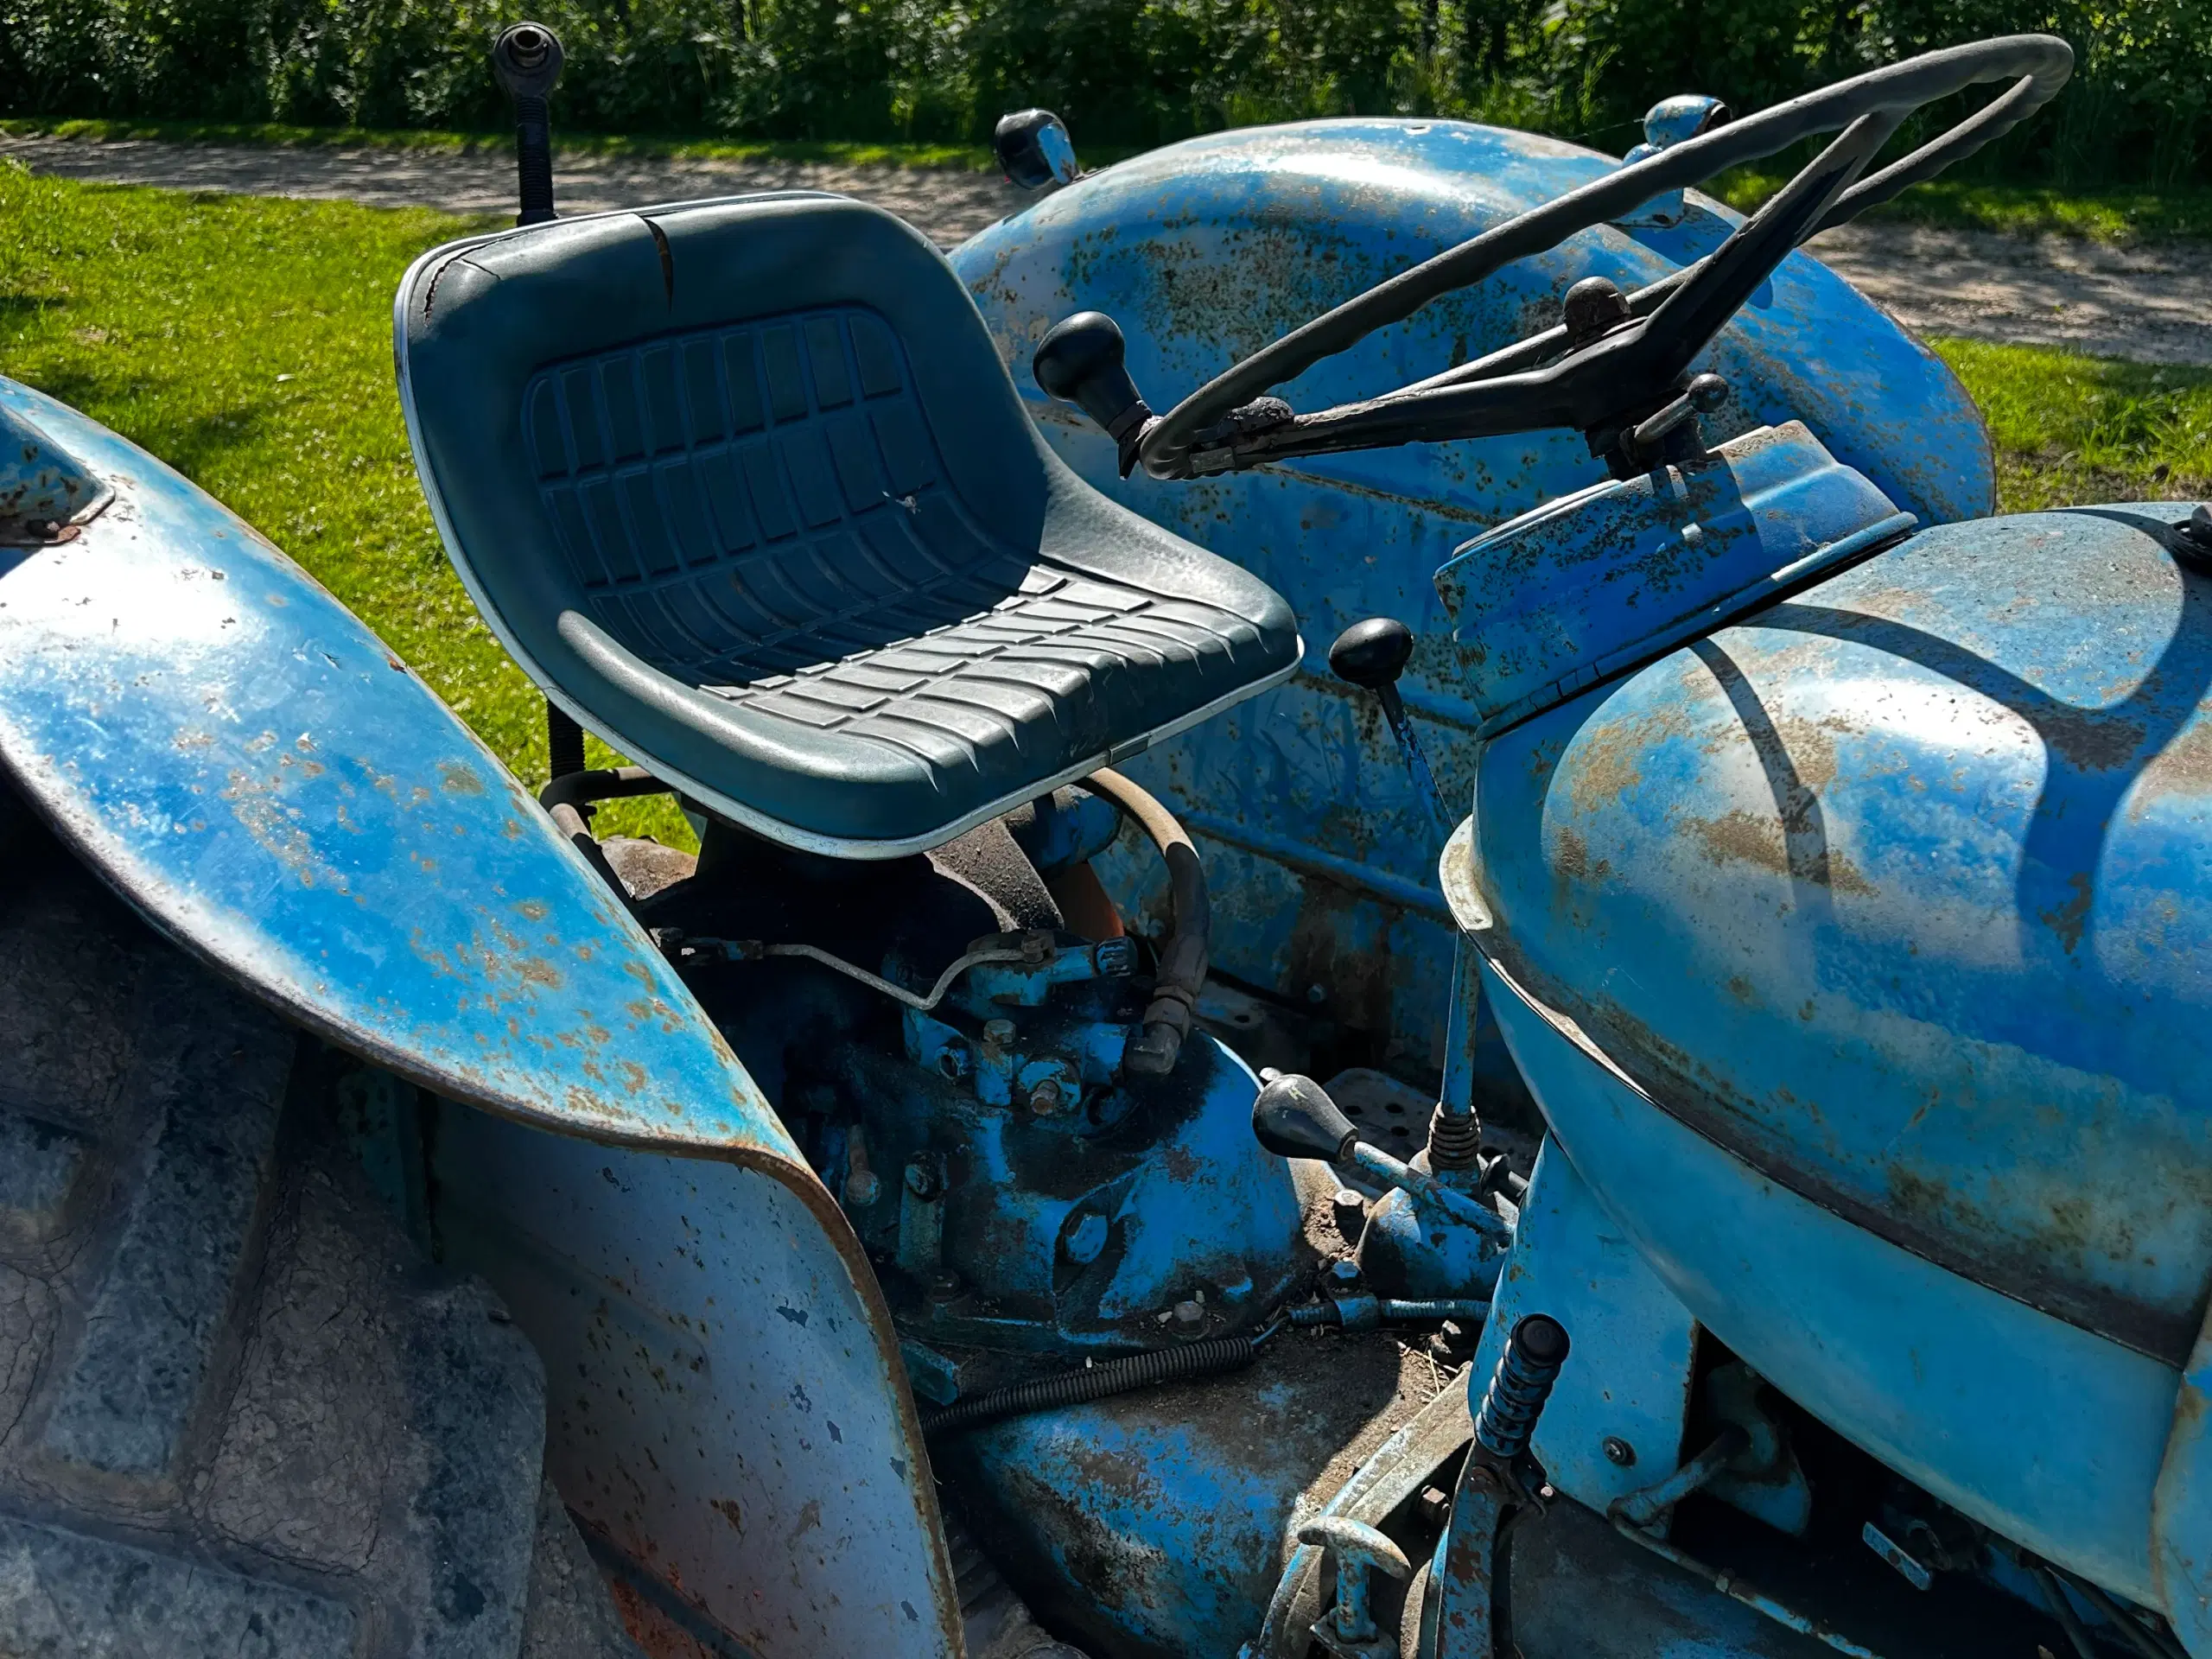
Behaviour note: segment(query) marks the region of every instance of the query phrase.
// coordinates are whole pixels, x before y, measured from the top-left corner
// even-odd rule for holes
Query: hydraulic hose
[[[1075,1406],[1154,1386],[1231,1373],[1251,1365],[1260,1343],[1252,1338],[1224,1336],[1133,1355],[962,1399],[923,1418],[924,1435],[932,1440],[1010,1417]]]
[[[1210,944],[1210,901],[1200,861],[1192,841],[1179,822],[1151,794],[1116,772],[1102,768],[1084,780],[1084,786],[1109,800],[1135,821],[1159,850],[1169,874],[1173,918],[1168,938],[1160,951],[1153,998],[1123,1052],[1124,1071],[1139,1075],[1166,1075],[1173,1070],[1190,1030],[1196,1004],[1206,978]]]
[[[1147,1077],[1166,1077],[1190,1033],[1190,1020],[1205,986],[1205,955],[1212,931],[1212,904],[1205,896],[1205,873],[1188,831],[1154,796],[1120,774],[1101,767],[1084,781],[1084,787],[1112,801],[1142,829],[1168,867],[1168,897],[1175,915],[1168,928],[1168,943],[1159,947],[1159,978],[1153,982],[1153,1001],[1144,1012],[1144,1021],[1122,1050],[1122,1069]]]

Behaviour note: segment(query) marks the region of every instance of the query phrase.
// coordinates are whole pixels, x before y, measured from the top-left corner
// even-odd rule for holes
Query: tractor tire
[[[330,1054],[147,928],[4,793],[0,799],[0,1656],[7,1659],[636,1659],[570,1518],[543,1478],[543,1379],[538,1357],[486,1286],[435,1268],[376,1190],[336,1124]]]

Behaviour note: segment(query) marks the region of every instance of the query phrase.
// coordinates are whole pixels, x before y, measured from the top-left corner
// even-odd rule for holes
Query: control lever
[[[1052,397],[1077,404],[1117,443],[1120,475],[1128,478],[1137,462],[1138,444],[1155,416],[1143,400],[1125,365],[1126,341],[1118,326],[1102,312],[1088,311],[1073,315],[1053,327],[1039,343],[1033,359],[1033,373],[1039,386]]]
[[[542,24],[526,22],[508,27],[496,40],[492,52],[494,75],[512,101],[517,125],[519,211],[517,225],[528,226],[552,220],[556,215],[554,207],[548,99],[559,78],[563,62],[563,48],[556,33]]]
[[[1686,424],[1693,424],[1696,414],[1715,412],[1726,400],[1730,389],[1728,382],[1719,375],[1707,371],[1691,378],[1685,391],[1633,428],[1623,448],[1631,461],[1649,461],[1661,455],[1667,438]],[[1701,454],[1704,447],[1700,436],[1688,448]]]
[[[1071,183],[1080,173],[1067,127],[1056,114],[1039,108],[1004,115],[996,124],[993,137],[994,153],[1007,181],[1022,189],[1034,191],[1052,185]]]
[[[1302,1075],[1278,1073],[1266,1080],[1254,1103],[1254,1135],[1265,1149],[1284,1158],[1311,1158],[1355,1167],[1385,1186],[1402,1188],[1418,1199],[1428,1201],[1453,1219],[1504,1241],[1511,1234],[1503,1218],[1472,1197],[1360,1140],[1357,1130],[1319,1084]]]
[[[516,121],[518,200],[518,226],[527,226],[555,220],[549,98],[563,68],[563,51],[557,35],[545,25],[524,21],[508,27],[497,37],[491,54],[494,76],[512,100]],[[549,781],[577,776],[586,770],[584,735],[579,722],[549,698],[546,702],[549,748]],[[588,800],[571,802],[571,809],[587,834],[594,809]]]
[[[1376,695],[1414,787],[1429,817],[1437,849],[1449,838],[1452,826],[1397,686],[1413,650],[1414,638],[1408,626],[1392,618],[1377,617],[1354,623],[1339,634],[1329,651],[1329,665],[1341,681]]]
[[[1555,1319],[1534,1312],[1516,1321],[1483,1393],[1475,1397],[1476,1375],[1469,1374],[1473,1439],[1459,1477],[1430,1592],[1436,1597],[1434,1659],[1493,1659],[1497,1654],[1515,1652],[1510,1619],[1510,1523],[1518,1510],[1543,1510],[1548,1481],[1530,1448],[1535,1431],[1570,1350],[1568,1332]]]

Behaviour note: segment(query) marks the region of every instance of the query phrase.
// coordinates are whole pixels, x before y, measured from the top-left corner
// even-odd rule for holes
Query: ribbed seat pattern
[[[1014,740],[1040,717],[1054,744],[1100,737],[1116,724],[1111,683],[1124,669],[1217,662],[1225,688],[1261,641],[1251,622],[1226,610],[1053,569],[995,542],[947,487],[903,354],[883,320],[865,308],[846,307],[669,338],[549,367],[529,385],[524,402],[543,499],[593,620],[652,667],[753,710],[820,730],[838,728],[945,762],[968,758],[974,743]]]

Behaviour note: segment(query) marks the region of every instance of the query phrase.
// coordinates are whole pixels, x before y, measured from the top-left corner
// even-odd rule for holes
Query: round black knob
[[[1117,426],[1135,410],[1142,406],[1141,397],[1125,366],[1125,340],[1114,320],[1099,312],[1087,311],[1071,316],[1052,327],[1040,342],[1033,359],[1033,372],[1038,384],[1051,397],[1077,404],[1102,427],[1118,438]]]
[[[1284,1158],[1314,1158],[1334,1161],[1343,1157],[1357,1137],[1357,1130],[1321,1086],[1305,1076],[1287,1073],[1275,1076],[1262,1088],[1254,1105],[1253,1125],[1255,1137],[1265,1149]]]
[[[1562,319],[1571,346],[1578,348],[1589,343],[1630,320],[1631,315],[1627,299],[1616,284],[1608,278],[1594,276],[1578,282],[1570,288],[1562,302]]]
[[[1711,413],[1718,410],[1727,399],[1730,391],[1729,382],[1718,373],[1706,372],[1697,375],[1690,381],[1687,393],[1694,409],[1702,413]]]
[[[1563,1363],[1570,1349],[1568,1333],[1560,1323],[1548,1315],[1535,1313],[1525,1316],[1515,1325],[1510,1338],[1534,1363],[1554,1368]]]
[[[996,124],[993,137],[994,152],[1007,179],[1020,188],[1033,190],[1075,180],[1078,171],[1070,135],[1064,123],[1052,111],[1034,108],[1006,115]]]
[[[511,97],[542,97],[550,92],[560,76],[563,60],[563,48],[556,33],[543,24],[527,22],[512,25],[497,38],[492,54],[495,76]]]
[[[1340,633],[1330,649],[1328,658],[1332,671],[1346,683],[1371,691],[1395,684],[1408,662],[1414,641],[1411,630],[1402,622],[1384,616],[1357,622]]]

